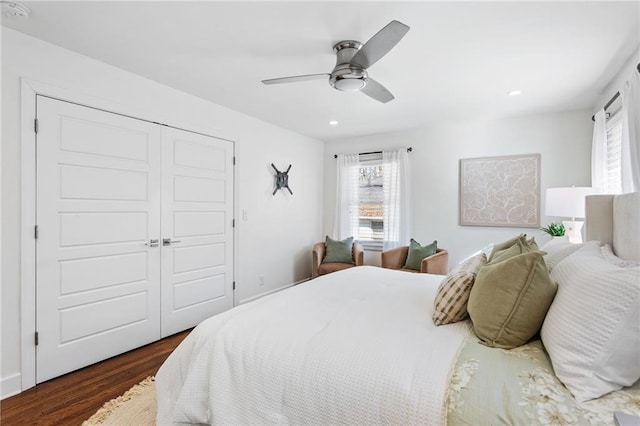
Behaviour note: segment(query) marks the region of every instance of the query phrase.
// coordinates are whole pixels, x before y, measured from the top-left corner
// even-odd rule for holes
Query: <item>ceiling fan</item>
[[[353,40],[346,40],[336,43],[333,48],[337,56],[336,64],[331,73],[312,74],[261,80],[264,85],[298,82],[313,80],[329,77],[329,84],[334,88],[341,91],[359,91],[384,104],[395,98],[385,87],[369,76],[367,69],[388,53],[405,35],[409,31],[410,27],[394,19],[364,44]]]

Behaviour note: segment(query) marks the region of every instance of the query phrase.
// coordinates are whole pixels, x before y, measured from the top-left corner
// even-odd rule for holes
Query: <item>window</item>
[[[613,194],[618,194],[622,193],[622,120],[622,115],[619,111],[608,118],[606,126],[606,174],[605,178],[606,192]]]
[[[384,222],[383,218],[384,214],[383,171],[383,167],[380,160],[370,160],[368,161],[362,161],[359,169],[358,192],[358,198],[359,204],[358,208],[359,230],[360,242],[367,242],[369,246],[381,246],[384,236]]]
[[[385,250],[407,244],[410,237],[411,224],[409,162],[407,148],[378,153],[356,154],[337,154],[337,181],[334,235],[340,240],[352,235],[366,250],[377,251]]]
[[[629,79],[624,82],[618,92],[608,101],[606,105],[594,114],[594,121],[592,155],[592,186],[603,193],[615,194],[619,193],[636,192],[640,190],[640,127],[640,74],[635,66]]]

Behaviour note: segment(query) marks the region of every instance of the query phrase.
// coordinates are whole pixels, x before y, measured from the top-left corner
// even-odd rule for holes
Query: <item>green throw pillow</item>
[[[534,237],[532,237],[528,240],[526,240],[526,244],[530,249],[532,251],[538,251],[540,250],[536,242]]]
[[[509,349],[523,345],[533,337],[540,329],[557,290],[557,286],[551,279],[543,259],[544,252],[534,251],[516,255],[483,267],[479,271],[470,294],[467,308],[475,331],[482,343],[488,346]]]
[[[413,239],[411,239],[408,253],[406,262],[404,266],[407,269],[420,270],[422,260],[436,253],[437,247],[437,241],[434,240],[431,244],[425,246],[421,246],[418,242]]]
[[[491,261],[487,264],[492,264],[497,263],[521,254],[536,251],[538,251],[538,248],[535,242],[532,243],[523,239],[518,239],[511,247],[497,252],[492,256]]]
[[[503,242],[495,244],[489,256],[488,257],[488,261],[493,260],[494,255],[499,252],[508,249],[518,242],[518,241],[522,242],[526,242],[526,234],[521,234],[517,236]]]
[[[344,240],[335,240],[326,235],[325,248],[325,256],[321,263],[353,263],[353,256],[352,252],[353,248],[353,237],[350,237]]]

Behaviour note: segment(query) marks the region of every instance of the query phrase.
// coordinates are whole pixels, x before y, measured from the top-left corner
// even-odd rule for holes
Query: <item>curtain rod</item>
[[[612,97],[605,105],[603,109],[606,111],[619,97],[620,96],[620,92],[618,90]],[[640,73],[640,63],[639,63],[636,68],[639,73]],[[592,117],[592,121],[596,122],[595,121],[595,113]]]
[[[375,151],[371,152],[366,152],[358,153],[358,155],[362,155],[377,154],[382,154],[382,151]],[[412,152],[412,147],[408,147],[407,150],[407,152]],[[336,158],[337,160],[338,155],[336,154],[334,154],[334,158]]]

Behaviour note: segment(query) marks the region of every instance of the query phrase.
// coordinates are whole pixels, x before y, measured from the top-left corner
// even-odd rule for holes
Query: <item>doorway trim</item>
[[[36,96],[43,96],[133,118],[225,140],[233,144],[234,159],[237,152],[236,146],[237,136],[221,130],[194,123],[163,116],[129,105],[23,78],[21,78],[21,122],[20,126],[21,148],[21,207],[20,238],[21,242],[20,257],[20,293],[21,297],[20,308],[21,370],[21,392],[36,385],[36,354],[35,341],[36,321],[36,268],[37,268],[35,231],[36,207],[36,143],[35,120],[37,113]],[[234,253],[233,258],[233,281],[237,276],[239,226],[233,228]],[[239,201],[237,180],[238,172],[234,166],[233,175],[234,197],[233,218],[237,216]],[[234,290],[233,295],[233,306],[239,304]]]

